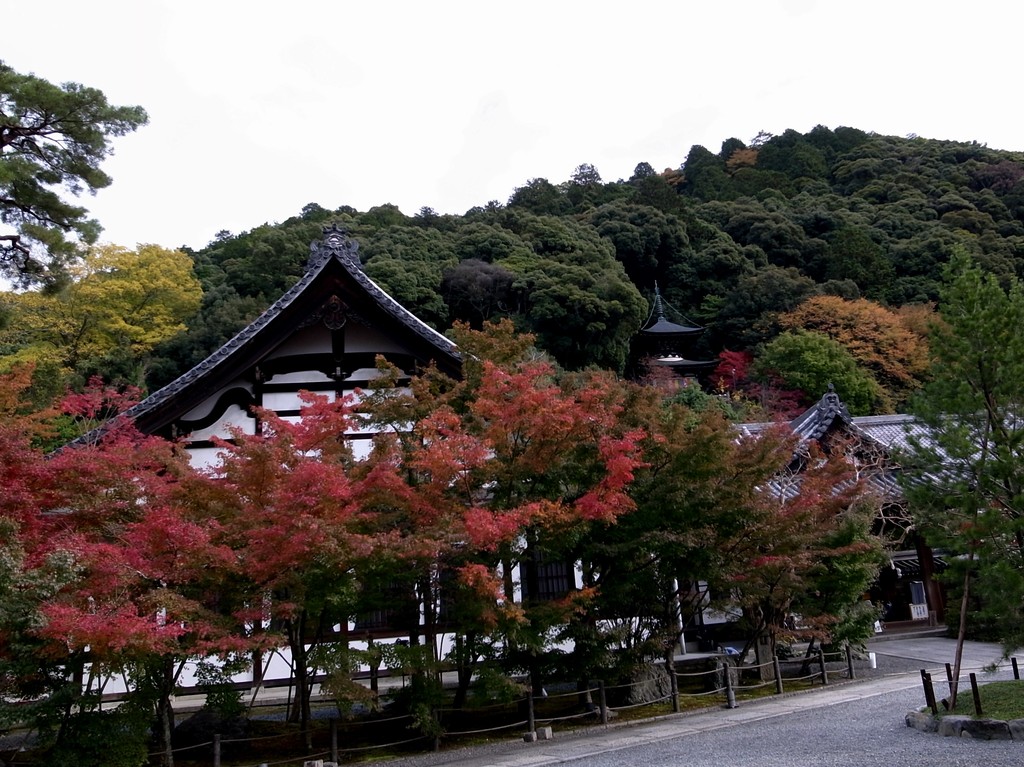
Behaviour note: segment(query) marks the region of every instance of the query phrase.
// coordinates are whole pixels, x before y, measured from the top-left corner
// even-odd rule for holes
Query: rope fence
[[[211,740],[206,742],[172,749],[171,753],[179,753],[200,748],[208,747],[214,745],[215,741]],[[166,749],[162,751],[150,753],[147,755],[150,759],[159,757],[167,753]]]
[[[439,713],[464,713],[468,711],[477,712],[485,712],[500,709],[506,709],[514,706],[520,701],[514,701],[505,703],[498,703],[490,705],[474,705],[470,708],[450,708],[444,707],[436,709]],[[401,718],[409,718],[407,714],[405,717],[396,717],[396,719]],[[378,721],[387,721],[385,720],[375,720]]]
[[[273,735],[261,736],[257,736],[249,738],[221,739],[221,744],[259,742],[298,736],[299,732],[291,732],[289,733],[281,733]]]
[[[670,694],[659,698],[634,704],[629,704],[613,707],[608,707],[608,710],[613,711],[621,711],[628,710],[658,703],[670,700],[673,696]]]
[[[699,677],[718,673],[718,669],[714,669],[701,672],[692,672],[688,673],[682,672],[674,672],[676,676],[680,678],[687,677]]]
[[[677,693],[681,697],[702,697],[714,694],[720,694],[726,691],[726,687],[719,687],[701,692],[685,693]]]
[[[359,747],[351,747],[339,748],[339,752],[350,753],[364,752],[374,750],[385,748],[391,748],[406,745],[426,739],[429,736],[420,735],[409,739],[385,744],[377,744]]]
[[[760,689],[775,684],[775,679],[756,684],[746,685],[736,685],[732,688],[736,691],[744,691]]]
[[[815,679],[820,678],[820,672],[816,672],[805,676],[793,677],[787,677],[785,680],[795,682],[802,681],[806,681]]]
[[[446,731],[445,735],[452,736],[465,736],[482,734],[521,727],[528,724],[527,720],[521,721],[489,728],[461,731]]]
[[[727,708],[738,706],[738,697],[775,685],[777,694],[783,694],[783,684],[829,683],[829,674],[854,677],[853,655],[848,647],[845,653],[846,673],[826,664],[843,661],[844,652],[819,652],[799,658],[773,658],[770,662],[735,666],[729,659],[712,657],[713,667],[695,671],[678,671],[669,664],[651,677],[608,686],[601,681],[589,682],[577,689],[538,696],[528,694],[516,700],[462,708],[434,706],[431,710],[436,729],[407,738],[383,743],[365,743],[381,735],[387,736],[390,723],[413,720],[411,713],[361,721],[344,721],[338,718],[330,718],[331,751],[320,751],[277,761],[259,761],[267,767],[312,761],[329,755],[336,762],[339,755],[398,749],[426,741],[437,751],[443,739],[471,738],[524,730],[535,738],[551,737],[550,726],[596,718],[601,725],[607,725],[611,716],[671,702],[673,712],[680,712],[680,699],[707,699],[719,696]],[[169,753],[182,755],[202,749],[213,749],[215,767],[220,765],[221,749],[225,746],[245,746],[259,748],[260,744],[304,737],[305,747],[311,750],[315,740],[322,746],[326,735],[322,724],[311,732],[292,731],[248,737],[220,738],[174,748]],[[811,673],[792,676],[782,674],[783,665],[808,669]],[[163,750],[149,754],[149,759],[158,759],[169,752]],[[569,699],[578,699],[583,710],[573,710]],[[444,729],[445,719],[452,725],[464,725],[457,729]],[[338,744],[339,731],[351,745]],[[385,725],[383,732],[374,733],[370,728]],[[236,752],[232,759],[236,765],[243,752]],[[545,735],[537,736],[540,727],[549,730]],[[702,680],[707,689],[694,689]],[[522,718],[524,704],[528,713],[527,719]],[[671,685],[671,692],[665,692],[666,681]],[[690,689],[680,689],[680,682]]]
[[[574,691],[552,695],[549,694],[542,697],[543,700],[552,700],[569,697],[578,697],[576,696],[592,693],[598,691],[598,688],[589,688],[587,689]]]
[[[539,722],[551,723],[561,721],[568,721],[574,719],[579,719],[594,716],[594,711],[584,711],[576,713],[562,716],[548,717],[537,717],[534,721]]]

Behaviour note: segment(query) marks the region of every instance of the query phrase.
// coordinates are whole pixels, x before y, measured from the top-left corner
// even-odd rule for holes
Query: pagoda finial
[[[654,312],[659,322],[665,320],[663,305],[657,281],[656,280],[654,285],[655,293],[655,301]]]

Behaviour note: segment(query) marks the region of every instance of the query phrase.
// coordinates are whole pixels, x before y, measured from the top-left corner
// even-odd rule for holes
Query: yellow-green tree
[[[0,367],[8,367],[15,361],[34,361],[52,373],[115,373],[141,384],[145,356],[155,345],[186,329],[184,321],[198,309],[202,294],[200,283],[193,273],[191,260],[186,254],[154,245],[140,245],[135,251],[111,244],[92,248],[82,260],[70,267],[71,281],[59,292],[33,291],[0,295],[8,322],[0,332]]]

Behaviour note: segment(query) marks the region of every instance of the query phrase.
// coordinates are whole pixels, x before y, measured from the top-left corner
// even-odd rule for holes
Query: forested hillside
[[[361,212],[345,206],[333,211],[311,202],[295,217],[238,234],[224,232],[192,256],[203,291],[202,307],[187,321],[188,331],[158,345],[142,364],[150,389],[164,383],[207,356],[287,289],[301,275],[310,245],[325,224],[336,222],[348,228],[360,243],[366,272],[399,301],[440,330],[460,319],[478,327],[483,321],[509,317],[566,368],[597,366],[623,371],[628,364],[630,339],[648,317],[656,282],[669,306],[708,330],[691,356],[710,358],[728,349],[732,372],[722,385],[742,387],[748,378],[815,397],[829,380],[845,381],[844,398],[859,412],[899,409],[924,374],[926,354],[923,333],[938,290],[941,266],[960,247],[996,274],[1024,276],[1024,153],[991,150],[982,145],[873,135],[853,128],[818,127],[805,134],[760,135],[748,143],[731,138],[716,152],[694,145],[679,168],[658,172],[642,161],[628,180],[604,181],[595,167],[582,163],[568,181],[528,180],[504,201],[490,201],[459,215],[441,215],[426,207],[410,217],[388,204]],[[137,358],[118,363],[138,371]]]

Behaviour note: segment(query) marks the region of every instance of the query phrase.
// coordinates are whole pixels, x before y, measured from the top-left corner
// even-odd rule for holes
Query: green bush
[[[148,717],[144,717],[141,712],[124,709],[109,711],[91,711],[75,715],[57,744],[51,749],[47,762],[63,767],[140,767],[147,763],[150,735]]]

